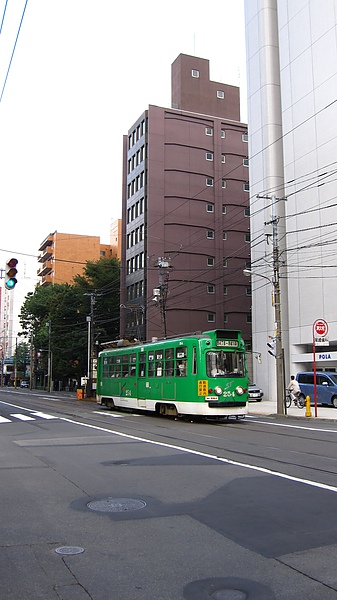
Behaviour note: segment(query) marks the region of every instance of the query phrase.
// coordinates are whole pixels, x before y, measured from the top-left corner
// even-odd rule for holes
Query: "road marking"
[[[11,420],[4,417],[0,416],[0,423],[11,422]]]
[[[248,417],[250,421],[266,425],[271,425],[276,427],[280,427],[296,429],[314,431],[328,433],[337,433],[337,430],[331,429],[331,430],[320,428],[315,427],[311,427],[304,425],[295,425],[279,423],[265,421],[261,421],[255,417]]]
[[[41,412],[37,411],[30,411],[32,415],[45,419],[59,419],[56,416]]]
[[[23,421],[35,420],[35,418],[27,415],[17,413],[15,414],[11,414],[10,416]]]
[[[93,414],[99,414],[105,416],[116,418],[123,418],[124,416],[125,415],[109,413],[105,412],[97,411],[93,411]]]
[[[100,431],[121,437],[166,448],[180,451],[185,453],[199,456],[217,461],[226,464],[239,467],[292,481],[313,487],[330,491],[337,493],[337,487],[293,476],[277,471],[275,471],[265,468],[247,464],[206,453],[163,442],[151,440],[137,436],[103,428],[103,427],[83,423],[70,419],[61,417],[60,420],[84,427]]]

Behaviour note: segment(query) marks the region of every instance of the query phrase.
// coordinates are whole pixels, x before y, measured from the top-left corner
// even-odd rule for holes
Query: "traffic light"
[[[15,286],[17,282],[16,276],[17,272],[16,266],[18,262],[17,258],[12,258],[7,261],[5,271],[5,286],[8,290],[12,290]]]
[[[276,358],[276,338],[271,336],[268,336],[268,337],[270,341],[268,343],[267,341],[268,353],[271,355],[275,358]]]

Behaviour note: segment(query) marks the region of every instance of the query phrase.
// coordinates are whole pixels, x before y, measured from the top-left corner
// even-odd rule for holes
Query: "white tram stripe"
[[[18,413],[14,413],[10,415],[10,416],[23,421],[35,420],[35,418],[30,416]]]

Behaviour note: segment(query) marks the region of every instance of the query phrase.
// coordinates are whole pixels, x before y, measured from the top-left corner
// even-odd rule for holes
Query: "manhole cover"
[[[87,505],[89,509],[96,511],[107,512],[123,512],[137,510],[144,508],[147,504],[145,502],[140,500],[128,498],[110,498],[101,500],[89,502]]]
[[[55,548],[55,552],[58,554],[65,555],[72,555],[79,554],[84,552],[84,549],[80,547],[70,547],[66,546],[64,547],[60,547],[56,549]]]
[[[222,589],[224,590],[219,590],[212,594],[212,598],[215,600],[245,600],[247,599],[247,595],[243,592],[239,590],[231,589]]]

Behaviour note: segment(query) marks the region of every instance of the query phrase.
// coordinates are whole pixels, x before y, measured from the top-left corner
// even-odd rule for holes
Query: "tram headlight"
[[[222,395],[223,391],[221,387],[220,386],[216,386],[214,389],[214,393],[219,396]]]
[[[237,386],[236,388],[236,392],[238,395],[242,395],[244,394],[244,390],[242,386]]]

